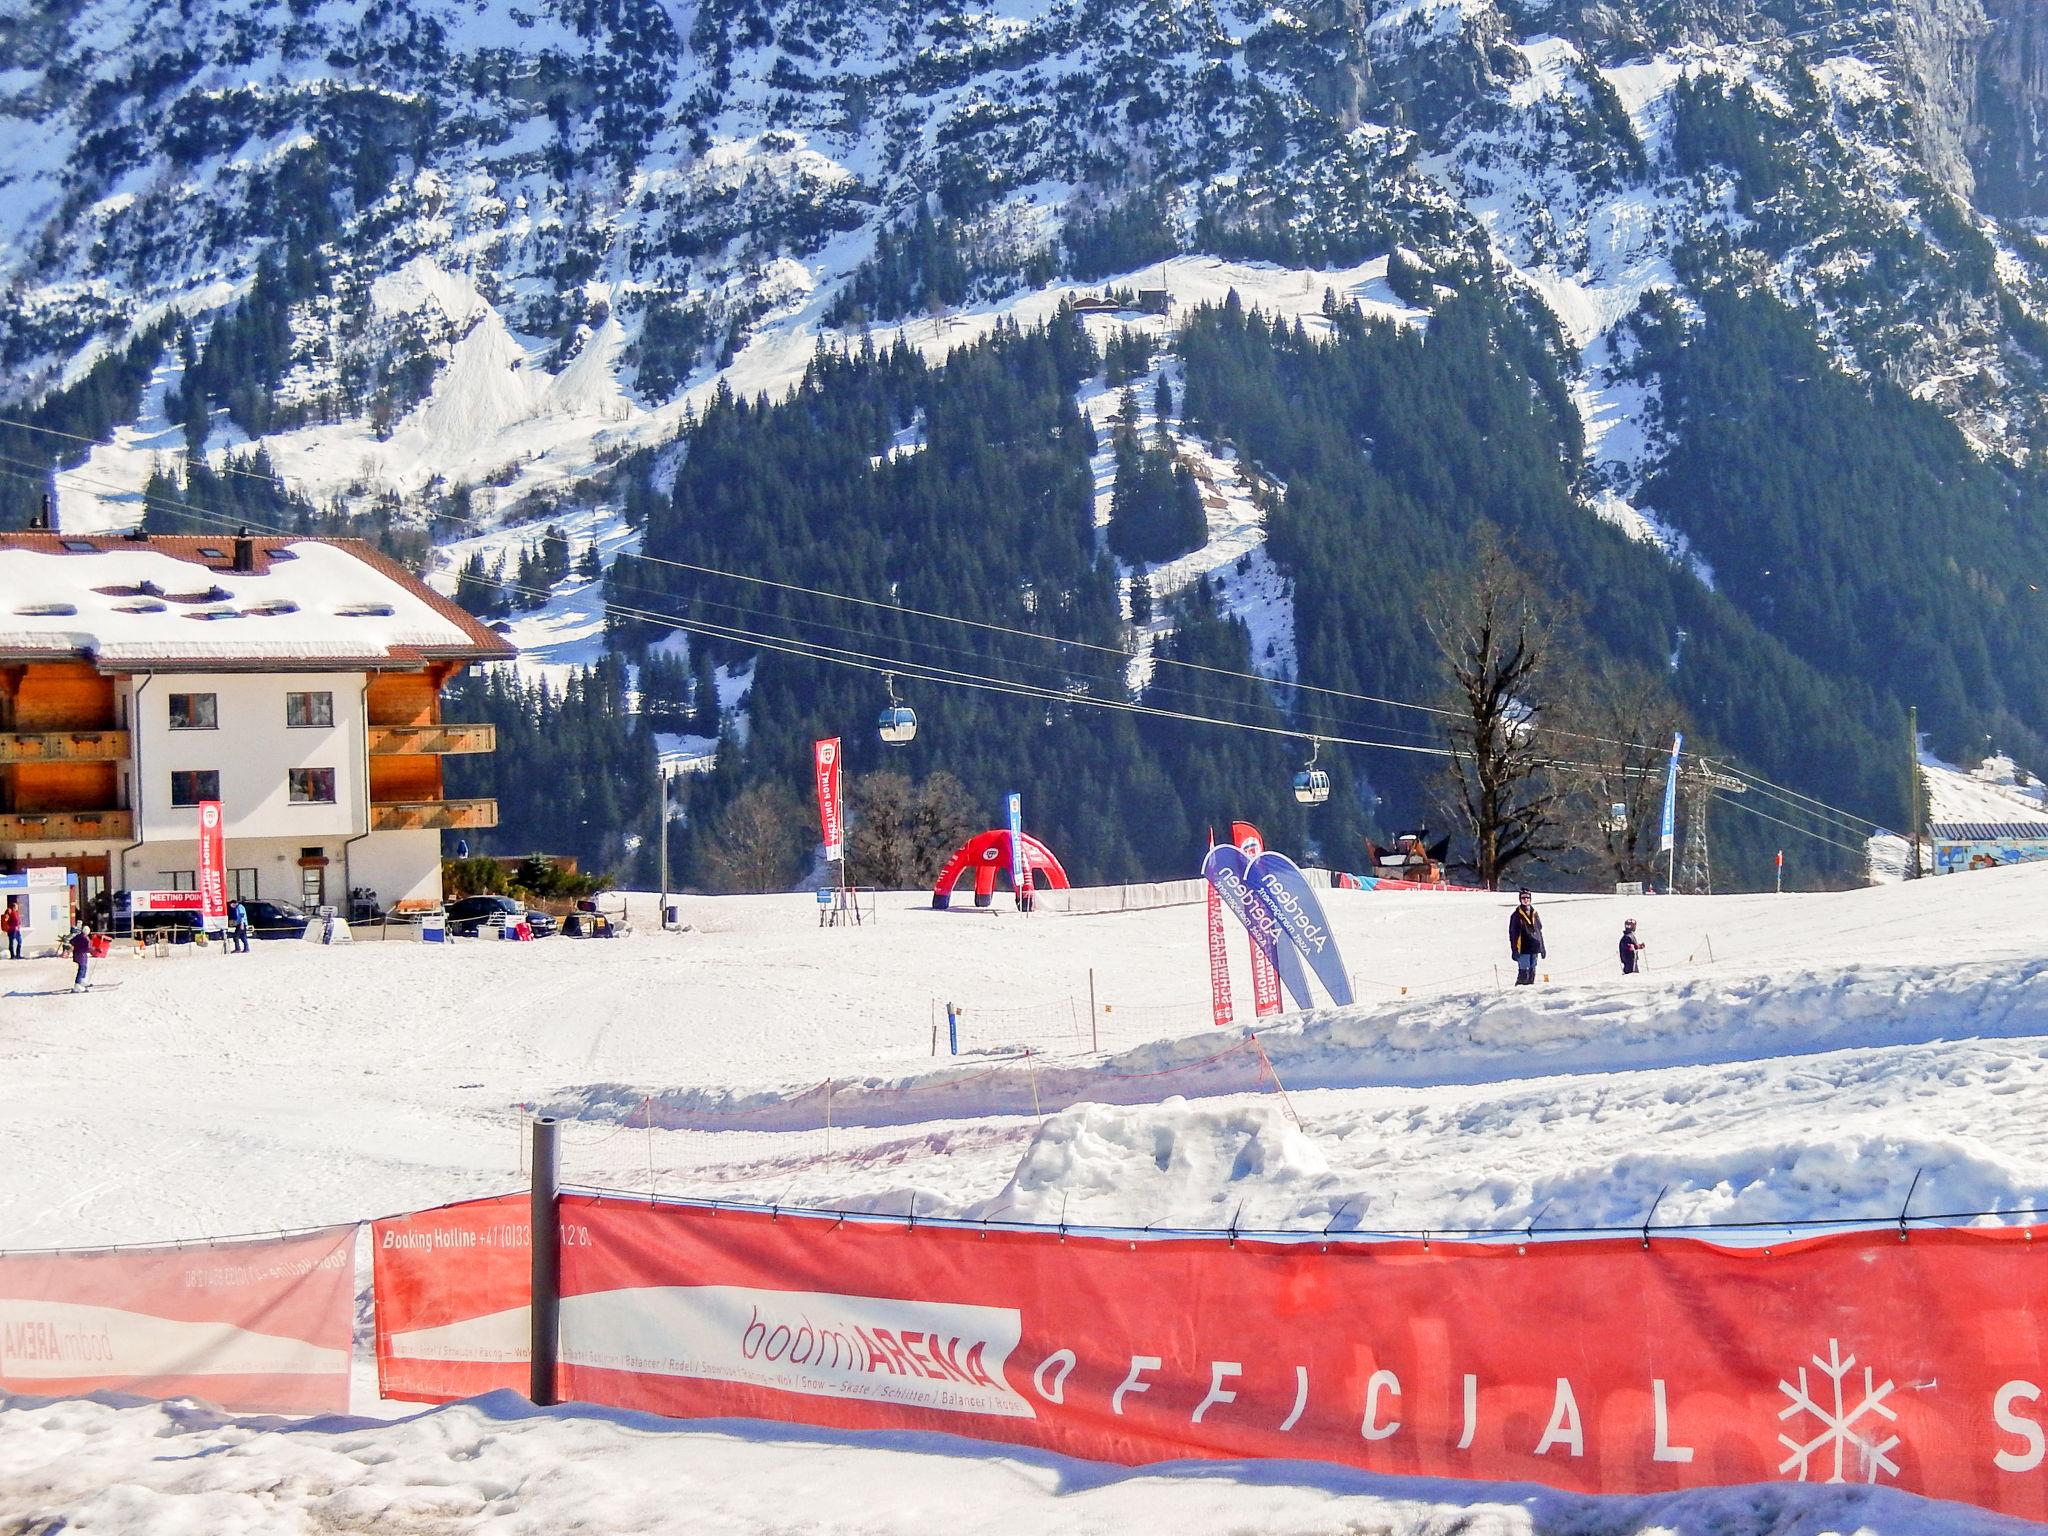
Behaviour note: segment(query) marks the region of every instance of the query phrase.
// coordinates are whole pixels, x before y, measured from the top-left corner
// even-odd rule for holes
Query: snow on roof
[[[365,667],[412,665],[428,659],[492,660],[513,655],[513,647],[364,542],[263,536],[251,540],[251,570],[234,570],[234,537],[120,537],[32,533],[0,535],[0,658],[88,657],[104,669],[178,665],[194,670],[345,663]]]
[[[1934,838],[1951,841],[2005,841],[2048,842],[2048,818],[2027,821],[1987,822],[1959,821],[1934,821],[1929,824]]]

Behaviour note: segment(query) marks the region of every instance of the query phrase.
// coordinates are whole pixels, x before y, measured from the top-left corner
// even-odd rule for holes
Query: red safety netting
[[[0,1256],[0,1391],[53,1397],[108,1392],[158,1399],[195,1397],[233,1411],[307,1413],[347,1411],[356,1227],[348,1225],[280,1238],[86,1252]]]
[[[508,1195],[459,1203],[371,1223],[373,1246],[372,1280],[375,1305],[375,1343],[380,1395],[405,1401],[444,1402],[503,1388],[524,1391],[529,1383],[531,1267],[530,1196]]]
[[[1871,1481],[2037,1518],[2048,1514],[2041,1391],[2048,1378],[2048,1290],[2033,1228],[1842,1233],[1745,1249],[1675,1238],[1469,1244],[1114,1237],[639,1203],[579,1194],[563,1199],[562,1387],[566,1397],[681,1416],[747,1416],[850,1428],[939,1430],[1130,1464],[1182,1457],[1310,1457],[1390,1472],[1541,1482],[1587,1492],[1629,1493],[1762,1480]]]

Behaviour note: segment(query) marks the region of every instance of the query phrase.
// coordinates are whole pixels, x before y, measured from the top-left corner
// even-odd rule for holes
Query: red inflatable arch
[[[1011,837],[1007,829],[991,829],[971,838],[951,857],[935,884],[932,904],[935,909],[948,909],[953,889],[971,866],[974,872],[975,906],[987,907],[992,901],[999,873],[1006,877],[1011,867]],[[1034,886],[1068,890],[1070,883],[1062,866],[1046,846],[1027,833],[1021,837]]]

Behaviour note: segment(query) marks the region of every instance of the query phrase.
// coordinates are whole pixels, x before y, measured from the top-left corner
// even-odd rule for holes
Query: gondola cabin
[[[877,722],[878,735],[885,744],[899,746],[911,742],[917,734],[917,719],[914,709],[899,705],[883,709],[879,714]]]
[[[1328,773],[1319,769],[1310,768],[1298,772],[1293,779],[1293,792],[1298,802],[1307,805],[1320,805],[1326,803],[1330,794],[1330,785]]]

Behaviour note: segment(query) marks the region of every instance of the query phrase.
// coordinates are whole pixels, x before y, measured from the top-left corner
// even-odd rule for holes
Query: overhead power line
[[[609,615],[867,672],[1069,706],[1077,705],[1134,715],[1241,730],[1295,740],[1318,739],[1338,745],[1444,758],[1451,754],[1443,747],[1329,732],[1326,727],[1334,723],[1353,729],[1370,729],[1357,722],[1317,716],[1307,724],[1269,725],[1100,695],[1066,686],[1053,686],[944,666],[912,658],[888,656],[670,614],[605,600],[600,607]],[[637,556],[645,561],[736,581],[1108,655],[1128,664],[1132,656],[1121,648],[927,610],[660,557]],[[225,531],[247,526],[277,537],[297,537],[291,530],[240,519],[178,499],[159,495],[158,502]],[[697,598],[708,607],[841,633],[895,639],[837,625]],[[1347,690],[1293,685],[1318,694],[1454,717],[1456,711]],[[1274,680],[1255,673],[1155,656],[1154,663],[1271,686]],[[1743,769],[1740,776],[1807,803],[1853,827],[1848,813]],[[42,467],[0,454],[0,475],[35,485]],[[1861,853],[1855,846],[1744,806],[1753,815],[1837,848]],[[1662,752],[1662,748],[1554,729],[1549,733],[1567,739]],[[1221,707],[1246,708],[1248,701],[1220,699],[1166,687],[1163,691]],[[501,587],[546,600],[551,591],[500,580]],[[676,601],[675,596],[619,582],[612,585],[665,601]],[[980,655],[936,642],[903,641],[956,655]],[[129,494],[127,487],[70,473],[85,483]],[[1555,759],[1553,767],[1592,770],[1603,765]],[[993,661],[1045,671],[1044,664],[997,656]],[[282,481],[251,473],[249,477],[267,485],[282,486]],[[1279,708],[1260,699],[1249,706]],[[25,425],[0,418],[0,424]]]
[[[636,551],[629,558],[642,563],[745,584],[1076,650],[1127,658],[1121,647],[899,603]],[[1461,718],[1458,710],[1358,691],[1270,677],[1257,672],[1155,655],[1153,664],[1305,693],[1420,713],[1436,718]],[[1559,728],[1549,728],[1552,735],[1598,745],[1661,753],[1658,744],[1627,742]],[[221,472],[241,474],[262,484],[284,487],[281,478],[261,475],[237,466],[225,466]],[[482,526],[478,518],[448,514],[449,519],[473,527]],[[0,417],[0,422],[37,430],[54,431]],[[639,588],[643,594],[673,600],[673,595]],[[91,441],[72,434],[56,433],[80,442]],[[1309,730],[1293,733],[1307,737]]]

